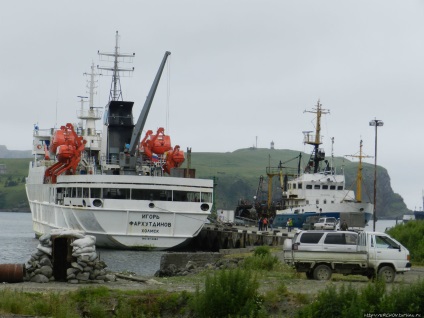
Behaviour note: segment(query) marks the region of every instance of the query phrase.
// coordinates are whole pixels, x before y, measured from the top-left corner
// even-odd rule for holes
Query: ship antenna
[[[362,169],[363,171],[362,162],[362,158],[374,158],[371,156],[363,155],[362,153],[362,149],[363,143],[361,139],[360,141],[360,148],[359,155],[346,155],[346,156],[359,158],[359,162],[358,167],[356,182],[356,187],[355,198],[357,202],[362,202]]]
[[[321,106],[320,100],[318,100],[316,108],[310,111],[305,110],[304,112],[314,113],[317,115],[316,120],[316,126],[315,135],[309,134],[310,132],[304,133],[304,143],[312,145],[314,147],[312,155],[307,167],[309,169],[313,164],[313,172],[317,174],[319,167],[319,162],[324,160],[325,154],[323,150],[318,147],[322,143],[320,134],[321,130],[321,115],[330,113],[330,111],[326,109],[322,109],[322,104]]]
[[[96,95],[98,93],[94,90],[99,87],[95,84],[99,81],[94,79],[97,76],[102,76],[102,74],[100,73],[95,72],[95,66],[93,61],[91,67],[91,72],[89,73],[83,73],[83,75],[88,76],[90,76],[90,78],[91,79],[87,80],[87,87],[88,91],[86,91],[89,95],[88,99],[89,103],[89,107],[91,110],[94,106],[94,95]]]
[[[113,58],[113,67],[103,67],[97,66],[98,69],[104,70],[112,72],[112,80],[110,92],[109,101],[123,100],[121,86],[120,81],[120,77],[126,75],[130,76],[134,70],[134,68],[119,68],[119,63],[122,62],[131,63],[136,53],[128,54],[124,54],[119,52],[119,38],[118,31],[116,31],[116,38],[115,51],[112,53],[103,53],[99,51],[98,52],[99,57],[102,58],[102,57],[109,61]]]

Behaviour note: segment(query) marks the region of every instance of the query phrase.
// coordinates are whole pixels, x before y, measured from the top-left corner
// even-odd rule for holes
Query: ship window
[[[298,183],[298,189],[302,189],[302,183]]]
[[[188,201],[187,192],[185,191],[173,191],[173,201]]]
[[[312,189],[312,185],[308,184],[306,185],[306,189]]]
[[[337,189],[339,190],[343,190],[343,186],[338,186]]]
[[[296,189],[296,184],[294,182],[293,187],[293,189]]]
[[[324,204],[327,204],[327,200],[325,198],[323,201]]]
[[[171,196],[172,192],[169,190],[162,190],[140,189],[132,189],[131,194],[132,201],[133,200],[149,200],[154,201],[171,201]]]
[[[314,185],[314,189],[320,189],[320,185]]]
[[[306,204],[308,205],[309,204],[309,200],[306,200]]]
[[[101,198],[101,189],[99,188],[91,188],[90,191],[90,197],[93,198]]]
[[[129,199],[130,197],[130,189],[112,188],[107,188],[103,189],[103,198],[112,199]]]
[[[82,188],[82,197],[84,198],[88,198],[89,196],[89,188]]]
[[[319,200],[317,198],[316,200],[316,204],[319,204]]]
[[[201,201],[204,202],[212,202],[212,193],[202,192],[201,195]]]
[[[336,188],[336,186],[335,185],[331,185],[330,188],[330,190],[335,190]]]
[[[322,185],[322,188],[323,190],[327,190],[328,189],[328,185]]]

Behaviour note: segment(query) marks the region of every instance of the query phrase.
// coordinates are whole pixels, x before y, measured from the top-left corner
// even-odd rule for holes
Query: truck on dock
[[[396,274],[403,273],[409,271],[411,266],[410,259],[410,254],[408,250],[398,242],[385,233],[375,232],[329,231],[322,231],[313,230],[311,231],[298,231],[292,239],[286,239],[284,243],[284,261],[295,268],[299,272],[305,272],[308,279],[327,280],[331,278],[332,273],[338,273],[346,275],[361,275],[366,276],[371,279],[377,276],[389,283],[394,281]]]

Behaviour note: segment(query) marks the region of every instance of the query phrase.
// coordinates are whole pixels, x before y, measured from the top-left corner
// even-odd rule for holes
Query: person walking
[[[340,229],[343,231],[347,231],[348,230],[348,226],[346,221],[344,220],[343,219],[341,225]]]

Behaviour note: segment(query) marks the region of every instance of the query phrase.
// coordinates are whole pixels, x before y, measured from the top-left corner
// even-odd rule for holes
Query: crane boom
[[[172,53],[167,51],[166,51],[162,61],[155,78],[152,85],[141,112],[137,122],[133,130],[129,150],[130,155],[134,155],[142,132],[155,94],[157,88],[168,56]]]

